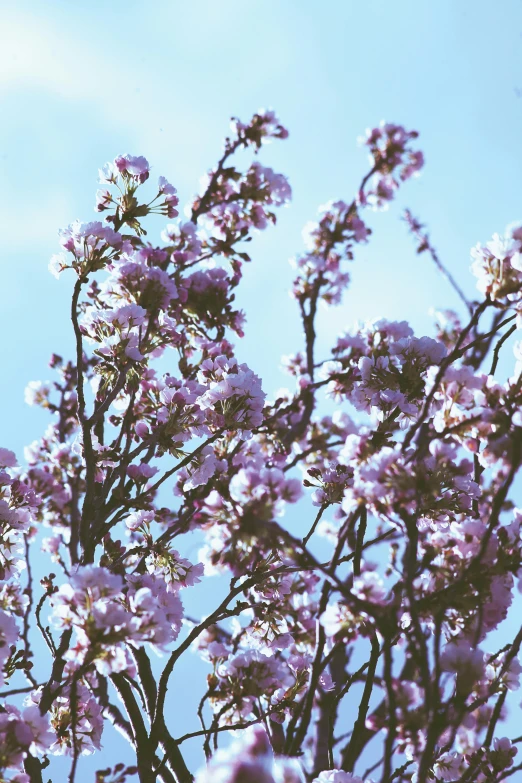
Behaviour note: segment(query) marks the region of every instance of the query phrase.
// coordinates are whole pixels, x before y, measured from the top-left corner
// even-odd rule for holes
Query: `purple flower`
[[[129,177],[140,183],[144,182],[148,179],[150,171],[150,167],[148,162],[144,156],[132,156],[128,154],[117,156],[114,161],[114,165],[120,173]]]
[[[166,178],[160,175],[158,182],[158,188],[160,193],[167,195],[175,195],[177,192],[176,188],[168,182]]]
[[[16,457],[14,453],[8,449],[4,448],[0,448],[0,467],[14,467],[17,465],[17,461]]]

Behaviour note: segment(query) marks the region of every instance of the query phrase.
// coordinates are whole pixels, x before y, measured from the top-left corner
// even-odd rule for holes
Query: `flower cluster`
[[[269,739],[264,729],[254,727],[245,731],[242,738],[236,741],[226,750],[221,750],[216,754],[208,768],[201,770],[196,779],[196,783],[241,783],[243,781],[250,781],[258,783],[304,783],[305,777],[300,764],[291,758],[280,756],[274,756]],[[311,783],[371,783],[370,779],[365,781],[359,777],[338,769],[332,769],[321,772]]]
[[[76,221],[67,228],[60,231],[60,242],[63,248],[69,255],[62,254],[54,255],[50,261],[49,268],[53,275],[58,278],[61,272],[69,268],[74,269],[79,276],[95,271],[103,266],[109,260],[118,256],[121,251],[133,249],[129,242],[124,240],[120,233],[98,221],[86,223]]]
[[[322,369],[322,377],[329,380],[328,393],[336,399],[346,398],[358,410],[375,414],[381,421],[394,414],[400,424],[406,425],[418,414],[424,400],[428,369],[440,364],[446,353],[445,345],[429,337],[416,338],[406,322],[389,322],[384,319],[362,325],[340,336],[333,350],[335,361],[326,362]]]
[[[24,558],[20,556],[23,536],[30,533],[31,525],[40,502],[38,497],[31,487],[13,475],[17,463],[14,453],[3,447],[0,451],[0,577],[3,581],[17,575],[25,566]]]
[[[200,383],[208,387],[197,399],[198,406],[208,412],[210,420],[214,428],[222,428],[244,430],[248,431],[260,425],[262,421],[263,404],[265,396],[261,387],[261,380],[244,364],[238,365],[237,361],[224,356],[219,356],[214,359],[207,359],[201,363],[198,378]]]
[[[53,734],[49,728],[49,720],[47,716],[42,716],[36,706],[29,706],[22,710],[7,704],[0,714],[0,774],[5,781],[4,772],[19,773],[8,779],[13,783],[28,783],[29,779],[23,772],[23,761],[29,754],[42,756],[50,747],[53,741]]]
[[[457,461],[457,448],[433,440],[429,447],[429,454],[418,460],[412,460],[412,453],[405,452],[399,447],[385,447],[365,461],[355,465],[345,452],[348,465],[353,465],[354,473],[353,484],[345,491],[344,508],[349,512],[361,501],[365,501],[375,514],[391,520],[414,514],[420,528],[426,525],[443,526],[454,520],[456,515],[464,514],[470,511],[473,500],[479,497],[481,491],[472,477],[472,466],[469,460]]]
[[[147,642],[161,649],[178,637],[183,611],[181,602],[176,592],[169,592],[164,583],[152,575],[130,576],[126,587],[121,576],[101,567],[87,566],[78,569],[67,584],[62,585],[52,597],[53,612],[52,621],[60,629],[74,628],[76,635],[76,644],[66,656],[76,666],[84,668],[94,663],[97,671],[104,675],[127,670],[131,665],[124,644],[127,640],[140,644]]]
[[[342,259],[353,260],[353,244],[367,241],[370,231],[359,216],[354,204],[349,205],[342,201],[328,203],[321,209],[319,222],[307,224],[303,232],[303,237],[308,253],[290,261],[298,273],[291,293],[298,299],[306,298],[320,293],[321,299],[326,303],[331,305],[340,303],[343,293],[349,282],[349,274],[341,268]]]
[[[471,271],[477,279],[477,288],[481,294],[501,303],[508,302],[519,302],[522,282],[522,227],[516,223],[507,227],[504,235],[495,234],[491,240],[484,245],[478,243],[471,251],[472,262]]]
[[[359,194],[359,199],[362,204],[368,204],[375,208],[383,208],[393,199],[400,183],[419,173],[424,164],[424,157],[421,150],[412,150],[409,144],[418,137],[418,133],[414,131],[406,131],[402,126],[383,122],[377,127],[367,130],[366,137],[361,138],[361,143],[369,148],[373,175],[371,188],[366,194],[362,189]]]
[[[227,750],[218,751],[209,767],[200,771],[196,778],[196,783],[241,783],[241,781],[259,781],[259,783],[276,783],[280,781],[287,783],[304,783],[304,776],[299,765],[290,759],[275,759],[268,736],[264,730],[256,727],[245,732],[241,739],[235,741]]]

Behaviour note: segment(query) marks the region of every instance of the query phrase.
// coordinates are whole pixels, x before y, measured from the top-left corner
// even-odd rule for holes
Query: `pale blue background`
[[[468,272],[470,247],[521,216],[520,194],[522,177],[522,3],[517,0],[360,0],[251,0],[139,2],[135,0],[4,2],[0,35],[1,304],[0,314],[1,400],[0,443],[22,455],[23,446],[40,435],[47,422],[44,414],[23,404],[23,390],[28,380],[51,377],[46,366],[51,351],[71,356],[71,331],[68,319],[71,274],[57,282],[47,271],[48,256],[57,251],[56,230],[76,218],[92,220],[98,166],[123,151],[147,156],[156,175],[163,174],[177,186],[184,201],[197,191],[199,177],[218,158],[231,114],[246,119],[258,108],[273,106],[290,130],[290,139],[264,149],[263,161],[288,174],[294,190],[293,206],[281,212],[278,227],[256,237],[251,246],[254,262],[248,269],[239,298],[248,313],[247,336],[237,351],[262,375],[269,395],[286,380],[277,369],[280,355],[301,348],[297,310],[286,294],[293,276],[286,259],[301,249],[301,227],[315,215],[316,207],[333,197],[350,199],[367,164],[365,153],[355,145],[356,137],[383,118],[419,130],[427,164],[422,178],[408,183],[389,212],[368,217],[374,232],[372,244],[359,250],[353,269],[353,287],[342,307],[320,313],[320,346],[327,347],[337,332],[363,317],[408,318],[420,332],[431,331],[430,306],[458,306],[458,301],[425,256],[418,257],[399,215],[406,205],[428,223],[439,254],[471,297],[475,284]],[[194,672],[187,664],[181,700],[189,698]],[[177,720],[182,734],[187,715]]]

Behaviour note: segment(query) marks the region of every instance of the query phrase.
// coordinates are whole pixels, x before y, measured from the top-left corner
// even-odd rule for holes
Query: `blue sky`
[[[274,107],[291,133],[288,141],[265,148],[262,161],[287,174],[294,190],[293,205],[281,212],[277,227],[256,237],[251,246],[254,263],[248,268],[239,299],[248,316],[246,336],[237,353],[264,377],[264,389],[270,394],[286,381],[278,369],[280,355],[301,349],[298,314],[287,293],[293,275],[287,259],[302,249],[301,228],[330,197],[351,199],[368,162],[355,138],[383,118],[418,130],[427,161],[422,178],[408,182],[389,212],[367,216],[375,234],[370,245],[361,248],[352,267],[353,284],[341,307],[320,312],[319,348],[325,351],[337,333],[360,318],[384,317],[410,320],[419,333],[431,332],[430,306],[458,306],[458,301],[425,256],[418,257],[399,215],[407,205],[429,225],[433,241],[460,284],[472,297],[475,284],[469,273],[469,248],[522,216],[520,199],[522,103],[522,2],[518,0],[424,0],[314,0],[199,0],[113,1],[3,0],[0,57],[0,215],[0,256],[2,291],[0,318],[1,403],[0,443],[22,455],[23,446],[40,435],[47,423],[44,413],[23,404],[23,389],[29,380],[50,378],[47,362],[52,351],[70,357],[72,344],[68,312],[73,279],[66,274],[57,282],[47,271],[48,258],[58,249],[56,230],[77,218],[92,220],[98,167],[121,152],[146,155],[156,175],[163,174],[177,186],[183,201],[197,191],[200,177],[218,158],[231,114],[246,119],[260,107]],[[159,242],[160,221],[149,235]]]

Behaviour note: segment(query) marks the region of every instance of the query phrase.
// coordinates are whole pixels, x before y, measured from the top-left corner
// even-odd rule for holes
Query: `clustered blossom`
[[[457,639],[450,642],[443,650],[440,657],[440,664],[443,671],[454,672],[462,676],[471,677],[477,680],[484,674],[484,654],[478,649],[473,649],[465,639],[459,640]]]
[[[355,776],[350,773],[340,770],[333,769],[321,772],[317,778],[312,783],[365,783],[362,778],[358,776]],[[372,783],[367,778],[366,783]]]
[[[398,415],[398,422],[406,426],[419,414],[424,399],[429,368],[439,366],[447,352],[443,344],[428,337],[417,338],[406,322],[389,322],[383,319],[373,322],[359,325],[339,337],[333,351],[335,361],[326,362],[322,369],[322,376],[329,381],[327,389],[332,398],[340,400],[346,398],[357,410],[372,413],[382,421],[392,414]]]
[[[452,429],[456,441],[477,458],[483,467],[496,467],[506,462],[509,457],[509,444],[514,425],[519,427],[519,415],[517,410],[522,400],[516,375],[503,384],[499,384],[491,375],[474,371],[468,367],[449,367],[441,382],[434,391],[434,406],[433,428],[441,433]],[[431,389],[436,376],[435,368],[430,368],[428,375],[428,388]]]
[[[200,771],[196,778],[196,783],[240,783],[248,781],[259,783],[304,783],[305,778],[299,764],[293,759],[283,756],[275,757],[269,739],[264,729],[254,727],[245,731],[241,739],[235,741],[228,749],[219,751],[207,768]],[[360,777],[338,769],[332,769],[321,772],[311,783],[372,783],[369,779],[364,780]]]
[[[481,768],[476,772],[473,779],[481,783],[486,783],[492,776],[507,770],[512,766],[517,750],[508,738],[495,738],[493,742],[493,748],[487,752],[481,762]],[[455,783],[469,774],[469,765],[465,755],[458,752],[442,753],[433,767],[433,774],[437,781],[446,781]]]
[[[401,181],[405,181],[411,177],[418,174],[424,163],[424,157],[421,150],[412,150],[409,143],[418,137],[418,133],[414,131],[406,131],[402,126],[383,122],[378,127],[367,130],[366,137],[361,138],[361,143],[368,147],[370,152],[370,161],[373,165],[372,188],[366,193],[362,189],[359,194],[359,199],[362,204],[368,204],[375,208],[383,208],[393,199]]]
[[[212,708],[214,712],[226,715],[230,722],[253,717],[255,708],[260,699],[267,700],[268,708],[276,709],[277,703],[277,694],[280,689],[286,689],[295,683],[288,669],[278,657],[266,655],[254,649],[232,656],[219,666],[216,671],[216,681],[212,688],[211,699]]]
[[[305,479],[305,486],[320,486],[317,490],[311,494],[312,502],[314,506],[320,506],[340,503],[344,495],[344,489],[351,484],[351,480],[354,472],[344,465],[340,464],[329,464],[327,463],[322,470],[317,467],[309,468],[307,473],[317,484]]]
[[[47,716],[42,716],[36,706],[29,706],[22,710],[7,704],[0,714],[0,774],[3,780],[5,772],[20,772],[9,779],[12,783],[29,783],[29,778],[23,772],[23,762],[29,753],[40,756],[49,750],[53,740],[53,734],[49,728],[49,720]]]
[[[299,765],[290,759],[276,759],[271,748],[269,737],[264,730],[256,726],[247,731],[226,750],[221,750],[217,753],[208,767],[200,771],[196,778],[196,783],[240,783],[244,781],[259,781],[259,783],[304,783],[304,777]]]
[[[436,314],[435,336],[417,336],[405,321],[373,320],[340,333],[329,352],[318,349],[317,304],[339,304],[350,282],[346,264],[371,237],[368,215],[389,205],[400,186],[420,171],[424,156],[415,148],[416,132],[384,122],[363,139],[371,165],[353,199],[329,201],[304,231],[304,252],[292,261],[296,273],[292,291],[302,321],[304,343],[282,361],[293,385],[268,397],[251,365],[238,360],[232,340],[245,334],[245,314],[235,303],[252,234],[269,226],[292,195],[287,179],[257,159],[236,167],[234,152],[257,155],[265,143],[289,136],[272,111],[261,110],[247,123],[234,119],[221,156],[180,218],[177,190],[164,176],[154,179],[146,157],[123,154],[101,168],[95,208],[104,222],[74,223],[59,234],[62,251],[49,265],[55,275],[72,268],[74,360],[51,356],[52,380],[29,382],[26,403],[43,408],[52,420],[42,436],[27,447],[23,469],[9,449],[0,449],[0,680],[7,689],[0,708],[0,779],[15,783],[47,779],[47,757],[68,755],[72,783],[82,756],[111,748],[109,720],[136,752],[136,769],[119,764],[96,774],[119,783],[136,771],[140,780],[189,781],[184,742],[198,743],[210,763],[196,775],[196,783],[472,783],[495,783],[516,774],[517,743],[503,723],[520,695],[520,633],[499,649],[490,632],[507,630],[522,583],[522,510],[511,500],[522,458],[522,341],[516,342],[514,370],[506,380],[496,373],[501,347],[522,324],[522,232],[518,225],[471,251],[481,302],[464,302],[470,318],[443,309]],[[197,693],[199,723],[177,699],[178,660],[189,648],[202,659],[208,677]],[[214,603],[198,618],[198,585],[218,574]],[[143,228],[150,213],[166,218],[158,247]],[[175,737],[171,710],[182,710],[184,734]],[[28,552],[39,546],[38,582]],[[378,763],[363,773],[369,743]],[[408,213],[408,225],[419,240],[422,225]],[[199,563],[187,556],[200,546]],[[5,701],[11,693],[23,706]]]
[[[76,221],[66,229],[60,230],[60,242],[63,248],[69,255],[62,254],[54,255],[50,261],[49,268],[53,275],[58,278],[61,272],[71,267],[80,275],[96,270],[123,251],[132,249],[130,243],[123,239],[122,235],[109,226],[104,225],[98,221],[87,223]]]
[[[13,475],[17,463],[14,453],[3,447],[0,451],[0,579],[6,580],[18,575],[25,566],[24,558],[20,557],[23,536],[30,533],[31,525],[40,502],[32,488]]]
[[[258,513],[262,514],[261,509],[268,506],[271,514],[277,516],[282,515],[286,502],[295,503],[302,494],[301,483],[297,478],[286,478],[285,474],[278,468],[265,468],[257,469],[253,467],[240,469],[230,483],[230,493],[233,500],[244,503],[254,502]]]
[[[483,296],[487,296],[501,304],[509,302],[514,304],[518,315],[520,304],[520,293],[522,282],[522,226],[515,223],[507,227],[504,235],[494,234],[493,238],[483,246],[479,242],[471,251],[471,256],[473,260],[471,271],[477,279],[477,288]]]
[[[66,687],[54,696],[52,705],[49,711],[49,736],[48,753],[58,756],[90,755],[102,749],[102,737],[104,729],[104,719],[102,707],[93,694],[94,677],[90,677],[92,682],[76,680],[73,685]],[[32,693],[27,700],[31,710],[38,711],[42,696],[41,689]]]
[[[11,645],[15,644],[19,637],[19,629],[15,618],[9,613],[1,609],[0,612],[0,665],[3,670],[5,664],[11,656]],[[2,672],[0,672],[0,684],[3,685],[5,680]]]
[[[343,201],[336,201],[327,204],[321,208],[319,223],[308,223],[303,232],[304,241],[308,252],[302,256],[292,259],[291,263],[297,274],[292,290],[293,296],[297,299],[305,298],[316,289],[322,300],[329,305],[339,304],[349,281],[349,275],[341,266],[343,259],[353,260],[353,244],[366,242],[370,232],[358,214],[355,204],[349,205]]]
[[[215,238],[221,241],[228,241],[232,235],[245,236],[250,227],[262,231],[271,223],[275,223],[275,215],[273,208],[288,203],[291,195],[291,189],[286,177],[254,161],[247,173],[240,177],[232,177],[226,180],[220,179],[219,188],[219,199],[205,215],[205,225]],[[212,171],[202,183],[207,189],[213,177]]]
[[[73,664],[80,667],[92,663],[101,674],[124,671],[131,665],[123,643],[128,640],[138,644],[148,642],[161,649],[176,639],[180,629],[183,611],[181,602],[176,592],[169,592],[162,580],[156,579],[153,575],[129,576],[125,587],[123,577],[111,573],[105,568],[86,566],[78,570],[71,578],[69,583],[62,585],[52,598],[53,612],[52,621],[59,629],[74,628],[76,635],[76,644],[67,655]]]
[[[378,453],[356,465],[354,460],[350,459],[348,450],[343,456],[354,471],[352,486],[346,489],[343,504],[344,511],[350,511],[358,503],[365,500],[375,514],[393,521],[409,514],[417,516],[417,523],[421,529],[425,526],[445,526],[459,515],[470,511],[473,500],[480,496],[479,487],[471,477],[471,463],[467,459],[457,462],[457,448],[433,440],[426,456],[413,462],[412,453],[403,451],[399,446],[382,448]]]
[[[252,145],[259,149],[262,144],[270,143],[274,139],[284,139],[288,138],[288,131],[279,121],[274,111],[261,109],[252,118],[249,123],[243,123],[237,118],[232,118],[231,123],[231,130],[244,142]]]
[[[263,404],[265,396],[261,387],[261,380],[244,364],[239,365],[235,359],[230,359],[225,356],[218,356],[214,360],[208,359],[201,363],[198,375],[198,379],[202,385],[207,385],[208,389],[198,397],[197,404],[204,410],[212,411],[212,423],[217,427],[240,429],[249,431],[262,423]]]

